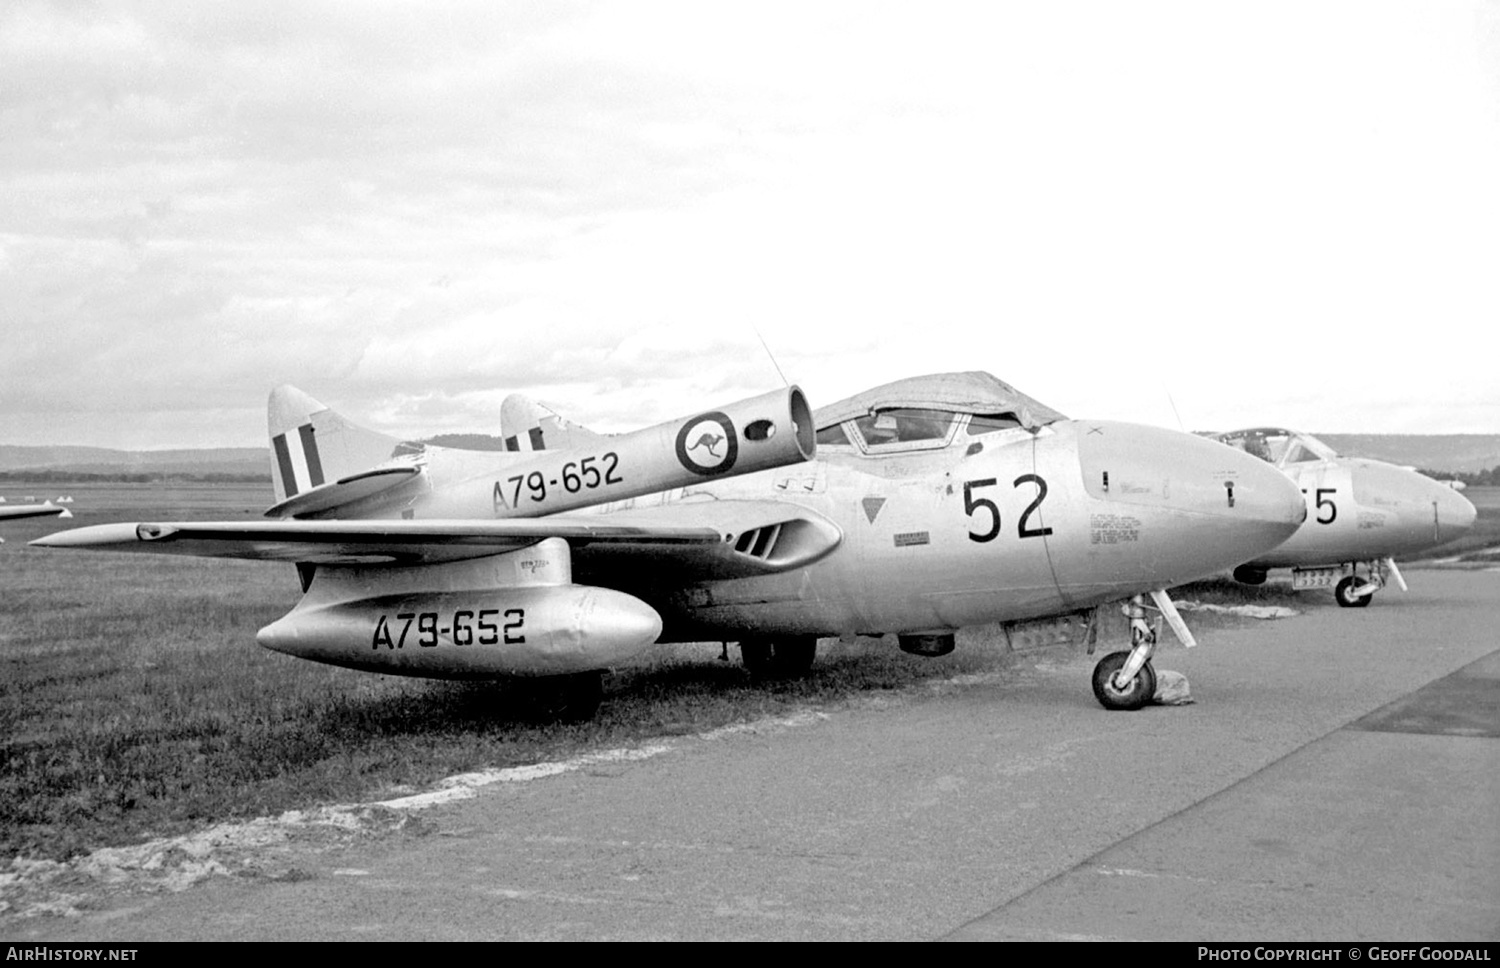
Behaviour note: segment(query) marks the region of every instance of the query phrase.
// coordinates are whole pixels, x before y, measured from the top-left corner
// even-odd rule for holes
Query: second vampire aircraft
[[[277,501],[264,520],[100,525],[51,535],[37,545],[278,560],[297,563],[305,596],[287,615],[258,632],[261,645],[301,657],[370,671],[439,677],[571,676],[597,705],[601,670],[656,642],[737,641],[752,673],[794,675],[811,666],[819,636],[895,634],[906,651],[936,656],[952,650],[957,628],[1075,612],[1112,601],[1151,595],[1185,643],[1192,644],[1164,589],[1266,553],[1295,532],[1306,513],[1297,486],[1264,462],[1190,434],[1122,423],[1069,419],[984,372],[904,379],[813,412],[793,387],[628,434],[596,436],[517,396],[501,408],[508,453],[461,451],[402,441],[357,427],[295,388],[273,390],[269,418]],[[1092,676],[1095,694],[1107,708],[1136,709],[1152,698],[1154,633],[1136,611],[1132,649],[1105,656]]]
[[[1262,584],[1271,568],[1291,568],[1294,590],[1333,586],[1336,602],[1343,607],[1363,607],[1391,579],[1405,592],[1407,586],[1395,563],[1395,557],[1419,553],[1460,537],[1474,525],[1477,513],[1473,505],[1453,488],[1410,469],[1375,460],[1343,457],[1312,435],[1279,428],[1255,428],[1219,434],[1215,439],[1279,468],[1296,484],[1306,500],[1307,520],[1285,544],[1234,569],[1234,578],[1248,584]]]

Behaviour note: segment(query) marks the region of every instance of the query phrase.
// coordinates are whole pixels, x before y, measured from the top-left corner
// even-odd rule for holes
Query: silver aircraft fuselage
[[[1103,421],[1059,420],[1032,430],[1017,428],[970,434],[970,416],[960,414],[943,438],[921,449],[870,446],[849,427],[847,445],[821,443],[816,459],[802,464],[639,500],[681,507],[718,499],[769,499],[796,504],[826,520],[843,536],[836,550],[804,567],[778,574],[678,585],[665,576],[591,570],[587,547],[576,553],[578,579],[621,588],[651,604],[664,616],[664,640],[731,639],[747,634],[869,634],[937,631],[1067,612],[1209,575],[1248,555],[1264,554],[1296,531],[1305,515],[1300,493],[1275,469],[1210,441],[1158,428]]]
[[[1219,434],[1216,439],[1243,450],[1279,469],[1295,484],[1307,505],[1306,523],[1282,544],[1243,563],[1251,569],[1304,568],[1395,558],[1420,553],[1464,535],[1473,525],[1478,514],[1470,501],[1449,485],[1403,467],[1376,460],[1342,457],[1312,435],[1278,428],[1260,428]]]

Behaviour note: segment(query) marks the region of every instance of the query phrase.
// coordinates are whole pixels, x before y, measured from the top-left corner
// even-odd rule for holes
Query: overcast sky
[[[0,443],[154,447],[264,444],[266,392],[289,381],[359,421],[397,435],[497,430],[502,397],[522,389],[599,430],[630,429],[781,386],[759,336],[816,407],[892,378],[945,370],[986,369],[1061,412],[1207,430],[1266,423],[1337,432],[1500,433],[1500,5],[1495,2],[1015,3],[251,3],[7,3],[0,17]]]

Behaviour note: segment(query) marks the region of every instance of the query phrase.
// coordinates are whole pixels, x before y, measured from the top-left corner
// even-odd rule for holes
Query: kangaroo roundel
[[[738,442],[733,422],[723,413],[715,410],[686,420],[677,435],[675,448],[677,457],[683,466],[690,471],[705,476],[712,476],[728,472],[734,465],[738,455]]]

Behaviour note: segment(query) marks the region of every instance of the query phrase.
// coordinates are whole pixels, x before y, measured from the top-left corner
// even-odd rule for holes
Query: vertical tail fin
[[[565,449],[584,446],[600,439],[599,435],[567,420],[549,408],[532,400],[523,394],[512,393],[503,401],[501,411],[501,433],[508,451],[530,451],[548,449]]]
[[[350,422],[309,395],[288,384],[271,391],[268,406],[268,429],[271,447],[272,475],[278,503],[320,485],[375,466],[389,460],[400,442],[395,438],[364,429]]]

